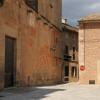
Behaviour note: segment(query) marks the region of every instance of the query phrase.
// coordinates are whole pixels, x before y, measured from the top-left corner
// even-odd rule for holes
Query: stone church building
[[[45,85],[61,83],[62,81],[62,68],[62,51],[61,32],[61,24],[62,0],[0,0],[0,89],[8,87],[19,86],[26,86],[41,85]]]
[[[78,29],[71,26],[67,24],[62,24],[61,20],[62,18],[62,0],[0,0],[0,89],[12,87],[17,86],[25,86],[48,85],[57,84],[65,82],[67,82],[67,78],[70,82],[74,82],[78,81],[78,72],[79,74],[78,67]]]

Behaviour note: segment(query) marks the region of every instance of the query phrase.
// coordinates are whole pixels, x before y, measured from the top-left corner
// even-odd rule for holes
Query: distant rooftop
[[[78,28],[76,27],[74,27],[68,24],[67,19],[62,19],[62,26],[64,30],[69,31],[67,30],[71,31],[78,32]]]
[[[100,13],[93,13],[95,14],[91,14],[82,18],[82,19],[79,20],[82,21],[100,21]]]

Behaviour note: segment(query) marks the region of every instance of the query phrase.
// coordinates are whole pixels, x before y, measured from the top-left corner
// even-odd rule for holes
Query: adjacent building
[[[26,86],[41,85],[45,85],[61,83],[62,81],[62,47],[62,42],[61,38],[62,34],[61,29],[61,22],[62,0],[0,0],[0,89],[8,87],[19,86]]]
[[[63,38],[63,53],[64,57],[63,68],[63,82],[66,82],[64,83],[69,82],[77,82],[79,77],[79,73],[78,60],[78,28],[72,26],[68,24],[67,20],[65,20],[67,19],[63,20],[62,26],[63,28],[63,34],[62,32]]]
[[[83,18],[79,21],[79,28],[80,26],[79,33],[79,64],[80,68],[79,75],[79,82],[82,84],[100,84],[100,14],[93,14],[89,15]]]

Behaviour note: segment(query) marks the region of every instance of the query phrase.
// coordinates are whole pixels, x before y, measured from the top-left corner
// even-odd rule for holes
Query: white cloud
[[[100,9],[100,3],[95,3],[91,5],[88,7],[92,10],[96,9],[94,10],[96,10]]]
[[[91,13],[98,13],[99,12],[100,14],[100,0],[62,0],[63,2],[63,17],[69,19],[69,22],[73,25],[75,25],[78,19],[80,19],[82,17],[87,15]]]

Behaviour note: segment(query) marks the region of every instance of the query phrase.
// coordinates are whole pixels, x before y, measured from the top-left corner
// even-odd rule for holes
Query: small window
[[[73,52],[73,60],[75,60],[75,54]]]
[[[67,66],[65,66],[65,77],[68,76],[69,76],[69,67]]]
[[[76,50],[75,46],[74,48],[73,46],[73,52],[77,51]]]
[[[38,12],[38,0],[25,0],[25,2],[29,7]]]
[[[4,0],[0,0],[0,7],[3,6],[4,2]]]
[[[67,56],[69,52],[68,51],[68,46],[65,46],[65,53]]]
[[[76,49],[77,48],[73,47],[73,60],[77,59],[76,58],[75,55],[76,57]]]
[[[89,80],[89,84],[95,84],[95,80]]]
[[[53,8],[53,2],[55,1],[51,0],[50,1],[50,8]]]
[[[73,78],[77,77],[77,67],[72,67],[71,72],[71,74]]]

